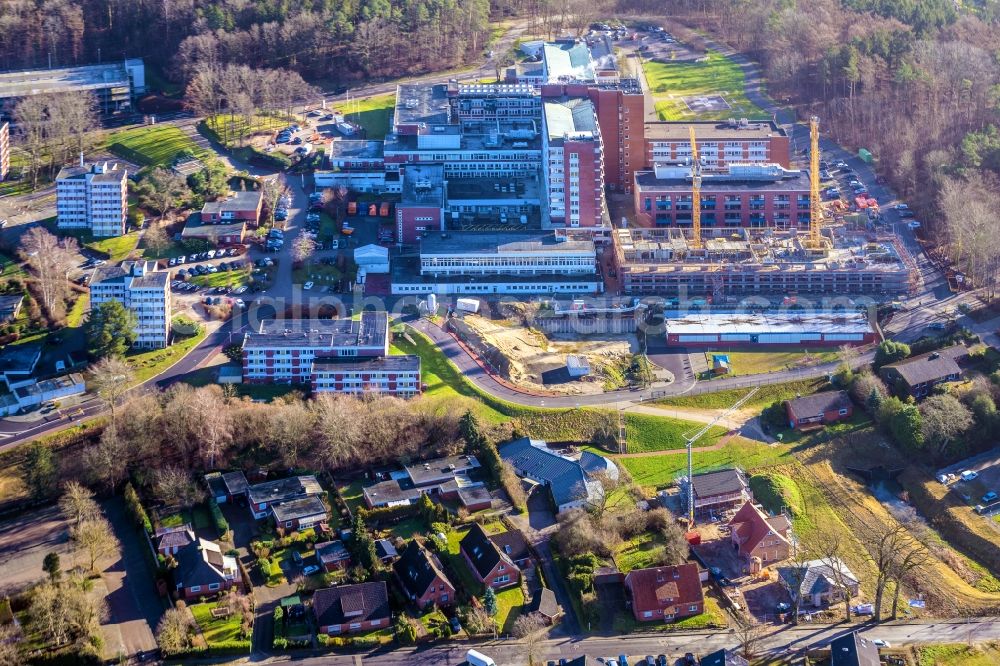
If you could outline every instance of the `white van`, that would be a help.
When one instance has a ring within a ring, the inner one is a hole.
[[[494,660],[488,656],[474,649],[469,649],[467,652],[467,661],[470,666],[497,666]]]

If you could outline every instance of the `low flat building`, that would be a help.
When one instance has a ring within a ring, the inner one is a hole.
[[[423,494],[446,500],[457,500],[470,511],[482,510],[491,504],[492,498],[482,482],[471,479],[468,474],[481,466],[473,455],[460,455],[414,463],[404,467],[403,473],[393,473],[392,478],[363,488],[363,495],[366,505],[370,508],[415,504]]]
[[[6,344],[0,357],[0,379],[10,388],[30,382],[41,356],[42,348],[41,343],[26,343],[15,345]]]
[[[402,186],[400,202],[396,207],[396,239],[399,244],[412,244],[417,242],[426,234],[445,230],[444,213],[446,197],[446,189],[444,179],[444,167],[438,164],[407,164],[401,171]]]
[[[259,191],[239,191],[231,193],[225,198],[205,203],[201,211],[201,221],[206,224],[220,224],[238,221],[243,221],[254,225],[258,224],[263,204],[263,193]]]
[[[883,366],[879,372],[882,378],[892,387],[896,387],[899,392],[918,398],[926,397],[935,386],[946,382],[960,380],[962,371],[955,359],[967,355],[967,349],[959,344],[954,346],[906,359],[902,361]]]
[[[261,519],[268,516],[271,506],[289,501],[307,497],[314,497],[320,495],[323,491],[315,476],[311,475],[305,475],[264,482],[248,486],[247,495],[251,511],[256,519]]]
[[[811,314],[792,312],[751,314],[737,313],[688,314],[666,319],[666,343],[672,346],[732,348],[773,344],[780,345],[800,345],[810,347],[871,344],[877,337],[865,314],[853,312],[818,312]]]
[[[853,414],[853,404],[846,391],[826,391],[785,401],[784,404],[791,428],[801,430],[820,427],[840,420],[849,419]]]
[[[144,62],[140,57],[122,60],[116,59],[103,64],[87,65],[72,67],[10,71],[0,73],[0,109],[9,113],[20,99],[40,94],[89,91],[95,95],[101,110],[106,114],[131,108],[133,100],[146,91]]]
[[[335,140],[330,143],[327,149],[326,158],[327,165],[331,170],[340,171],[372,171],[384,169],[384,145],[382,141],[368,140]]]
[[[27,409],[44,403],[51,400],[57,400],[76,395],[84,395],[86,387],[83,374],[68,374],[19,386],[13,389],[13,393],[21,409]]]
[[[202,240],[216,247],[243,244],[247,234],[247,222],[243,220],[203,224],[193,224],[191,219],[185,225],[181,233],[182,240]]]

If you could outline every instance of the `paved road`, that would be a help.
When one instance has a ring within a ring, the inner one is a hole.
[[[50,552],[60,553],[62,566],[68,570],[72,565],[67,522],[57,506],[53,505],[40,510],[23,513],[0,524],[0,594],[16,591],[43,578],[42,564],[45,556]]]
[[[893,647],[927,643],[958,643],[967,641],[982,642],[1000,639],[1000,620],[993,618],[967,623],[961,620],[930,623],[888,623],[877,627],[860,625],[787,626],[764,638],[760,644],[760,652],[774,655],[794,653],[824,646],[837,637],[857,628],[870,638],[886,639]],[[672,662],[688,651],[701,655],[723,648],[737,648],[739,641],[733,633],[724,632],[680,632],[606,637],[602,636],[561,638],[544,641],[539,647],[536,660],[571,658],[585,654],[594,657],[616,657],[624,652],[633,664],[644,655],[668,654]],[[361,655],[328,655],[302,658],[284,655],[266,659],[267,664],[293,661],[304,666],[356,666],[367,664],[382,666],[410,666],[417,663],[438,666],[455,666],[464,663],[467,646],[459,643],[440,646],[396,649],[391,651],[376,651]],[[524,646],[512,641],[476,645],[478,650],[494,658],[499,666],[523,666],[527,661]]]

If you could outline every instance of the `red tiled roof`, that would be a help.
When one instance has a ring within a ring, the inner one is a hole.
[[[625,585],[630,588],[634,606],[639,612],[663,608],[665,613],[675,613],[670,608],[703,602],[703,593],[696,563],[687,563],[682,565],[633,570],[625,576]]]
[[[734,534],[738,537],[740,553],[748,555],[753,551],[768,534],[773,534],[787,542],[786,534],[788,527],[787,519],[780,517],[769,518],[748,500],[736,513],[729,524]]]

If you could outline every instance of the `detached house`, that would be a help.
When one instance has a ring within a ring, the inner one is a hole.
[[[790,427],[795,429],[802,430],[821,427],[834,422],[850,418],[853,413],[853,405],[846,391],[828,391],[789,400],[784,403]]]
[[[307,529],[326,521],[328,517],[326,508],[322,500],[318,496],[313,495],[305,497],[282,502],[271,505],[271,511],[277,527],[282,531]]]
[[[869,639],[863,637],[855,631],[835,639],[830,643],[831,657],[830,662],[831,666],[880,666],[881,662],[878,647]]]
[[[172,571],[177,593],[181,597],[187,599],[210,595],[236,587],[241,587],[235,558],[224,554],[217,543],[203,539],[198,539],[179,549],[174,556],[178,566]]]
[[[934,387],[939,384],[960,379],[962,372],[956,361],[968,354],[967,349],[961,345],[955,345],[947,348],[914,357],[881,367],[880,376],[891,386],[915,398],[926,397]]]
[[[845,594],[849,594],[851,599],[858,594],[860,588],[858,580],[845,563],[837,558],[826,560],[813,560],[803,564],[804,572],[796,570],[796,567],[782,567],[778,569],[779,579],[793,599],[800,594],[802,604],[818,607],[824,607],[843,601]],[[796,583],[801,580],[796,591]]]
[[[460,542],[460,549],[467,563],[475,575],[477,580],[487,586],[498,589],[518,584],[520,576],[520,571],[511,558],[493,542],[479,524],[474,524],[472,528]]]
[[[419,608],[426,608],[432,606],[448,606],[455,602],[455,588],[444,573],[437,557],[428,551],[416,540],[411,540],[394,565],[394,571],[408,598]]]
[[[746,502],[737,512],[729,523],[732,544],[740,557],[751,571],[759,570],[759,566],[765,566],[787,559],[791,551],[791,544],[789,539],[790,523],[786,516],[782,515],[768,517],[751,502]]]
[[[364,631],[390,626],[390,611],[387,587],[384,581],[378,581],[320,589],[315,592],[312,603],[318,632],[330,635],[334,634]]]
[[[322,493],[322,489],[315,476],[307,475],[276,480],[252,485],[246,489],[251,511],[256,519],[266,518],[271,513],[270,507],[276,504],[306,497],[317,496]]]
[[[686,563],[681,565],[633,570],[625,576],[624,585],[632,603],[632,611],[636,620],[645,622],[662,621],[670,621],[699,614],[704,611],[704,598],[697,563]]]

